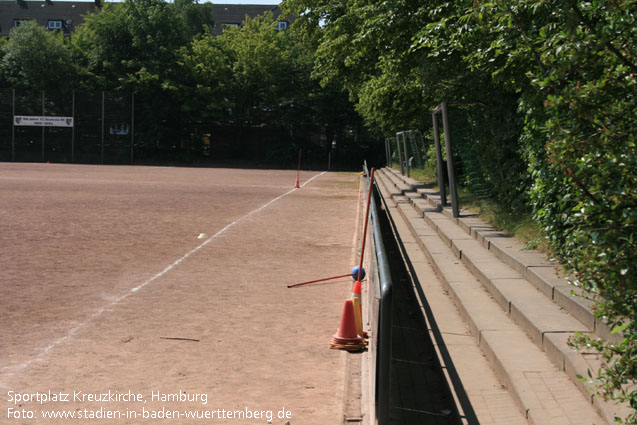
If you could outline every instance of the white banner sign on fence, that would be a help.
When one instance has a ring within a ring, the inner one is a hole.
[[[53,127],[73,127],[73,117],[65,117],[43,116],[14,116],[14,125],[19,126],[30,126]]]

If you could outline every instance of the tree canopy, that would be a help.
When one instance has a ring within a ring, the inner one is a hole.
[[[361,141],[368,140],[362,122],[340,87],[323,88],[311,77],[316,45],[291,31],[278,30],[272,13],[245,20],[241,26],[225,28],[222,36],[213,36],[214,17],[211,3],[200,4],[195,0],[126,0],[122,2],[107,2],[87,16],[71,37],[64,37],[61,31],[50,31],[32,22],[11,31],[10,37],[0,43],[0,87],[40,90],[60,90],[119,91],[135,94],[135,140],[140,149],[165,150],[188,145],[192,136],[216,126],[240,128],[235,132],[240,138],[243,127],[266,127],[271,129],[268,143],[273,153],[280,149],[297,150],[302,145],[314,145],[327,158],[327,138],[340,140],[339,147],[360,152]],[[236,149],[234,154],[241,155],[241,149]]]
[[[0,77],[9,85],[15,88],[38,90],[45,90],[69,87],[72,83],[75,70],[71,56],[68,42],[61,34],[49,31],[34,22],[30,21],[13,30],[11,38],[0,44],[2,51],[0,58]]]
[[[305,35],[318,43],[313,73],[323,83],[337,83],[346,89],[366,123],[379,133],[389,135],[401,129],[420,128],[426,133],[430,125],[429,111],[444,100],[463,104],[452,118],[455,129],[470,129],[456,141],[458,152],[453,152],[465,169],[464,183],[470,186],[477,181],[489,188],[491,198],[512,208],[532,208],[554,250],[575,277],[574,284],[586,288],[598,300],[596,314],[624,333],[620,345],[583,337],[582,342],[591,344],[602,352],[607,366],[597,378],[602,395],[628,401],[637,409],[637,392],[625,386],[637,379],[637,232],[637,151],[634,145],[637,137],[637,3],[633,0],[609,1],[546,0],[440,1],[389,0],[381,2],[369,0],[285,0],[283,5],[300,16],[297,24]],[[635,422],[636,414],[625,420]]]

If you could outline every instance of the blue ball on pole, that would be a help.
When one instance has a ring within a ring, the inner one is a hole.
[[[351,271],[353,280],[357,280],[358,279],[359,267],[360,266],[355,266]],[[364,279],[366,273],[364,268],[361,268],[361,273],[360,280]]]

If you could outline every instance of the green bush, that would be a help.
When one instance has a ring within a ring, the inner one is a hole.
[[[499,48],[479,58],[484,63],[497,63],[502,54],[508,59],[491,70],[505,78],[518,69],[512,64],[525,64],[529,87],[521,92],[520,110],[525,116],[525,129],[521,141],[532,178],[530,194],[536,218],[541,224],[555,252],[575,277],[574,283],[590,291],[597,302],[596,316],[622,332],[622,342],[615,344],[582,336],[576,342],[596,347],[603,355],[604,369],[595,377],[600,395],[627,402],[637,409],[637,394],[634,385],[637,375],[637,325],[635,321],[637,305],[637,151],[635,146],[637,138],[637,26],[634,0],[583,2],[554,0],[541,2],[520,0],[513,2],[497,1],[483,4],[475,11],[489,16],[500,28],[491,45]],[[637,416],[634,411],[625,421],[635,423]]]

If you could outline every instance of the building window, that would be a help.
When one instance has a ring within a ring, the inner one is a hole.
[[[50,30],[59,30],[63,29],[63,21],[61,20],[49,20],[48,23],[47,28]]]
[[[26,19],[14,19],[14,23],[13,27],[16,28],[17,28],[27,23],[29,21]]]
[[[287,21],[279,21],[278,23],[277,21],[276,30],[278,31],[283,30],[287,30],[289,26],[289,22]]]

